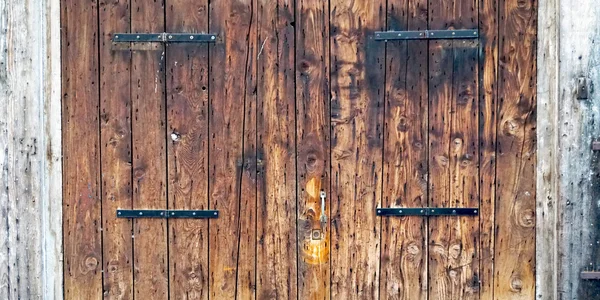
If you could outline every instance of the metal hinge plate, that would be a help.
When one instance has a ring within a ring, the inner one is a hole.
[[[474,216],[478,215],[478,208],[378,208],[376,212],[378,216],[455,216]]]
[[[476,29],[463,29],[459,30],[433,30],[411,31],[383,31],[375,32],[375,40],[381,41],[396,40],[416,40],[439,39],[473,39],[479,37],[479,31]]]
[[[600,272],[596,271],[582,271],[580,274],[581,279],[588,280],[599,280],[600,278]]]
[[[114,33],[112,39],[113,42],[175,42],[198,43],[208,43],[215,42],[217,35],[215,34],[208,34],[186,33]]]
[[[117,209],[117,217],[120,218],[191,218],[195,219],[208,218],[218,218],[219,214],[217,210],[131,210]]]

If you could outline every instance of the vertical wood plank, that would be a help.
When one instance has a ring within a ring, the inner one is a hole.
[[[480,45],[481,52],[479,59],[479,104],[480,110],[479,125],[480,184],[480,237],[481,247],[479,264],[480,270],[480,298],[486,300],[493,299],[494,271],[495,222],[496,188],[496,160],[497,98],[498,92],[497,88],[498,45],[498,1],[492,1],[478,0],[479,15]]]
[[[131,97],[132,105],[133,205],[133,209],[167,209],[166,157],[167,151],[166,147],[165,66],[165,49],[161,43],[135,43],[132,55],[132,86]],[[135,219],[134,224],[134,293],[136,299],[166,299],[168,295],[168,269],[167,228],[165,219]],[[131,31],[143,33],[164,31],[164,8],[161,2],[138,1],[132,2],[131,15]]]
[[[251,299],[255,297],[256,235],[256,180],[257,176],[256,123],[256,20],[256,1],[211,1],[209,31],[218,35],[216,44],[210,46],[209,127],[209,188],[210,208],[220,210],[220,219],[210,220],[210,279],[209,284],[210,298],[217,299]]]
[[[111,41],[113,33],[130,32],[130,18],[129,1],[115,2],[102,0],[100,4],[99,19],[100,47],[100,131],[102,182],[102,224],[104,283],[104,297],[111,299],[133,299],[132,220],[116,218],[116,210],[120,208],[128,209],[132,208],[132,192],[131,105],[130,97],[131,89],[131,52],[128,48],[129,44],[114,45]]]
[[[563,110],[562,102],[559,98],[560,70],[559,56],[560,52],[560,17],[564,20],[566,16],[560,16],[560,0],[540,0],[539,7],[537,53],[537,106],[536,121],[538,129],[537,133],[536,202],[536,236],[536,274],[536,299],[559,299],[559,288],[563,299],[573,298],[566,286],[559,287],[558,277],[560,272],[559,255],[561,249],[558,238],[562,229],[559,223],[559,206],[566,202],[559,199],[560,165],[563,160],[560,156],[560,145],[559,112]],[[571,25],[567,22],[566,26],[580,24],[585,27],[595,23],[596,14],[592,12],[589,16],[594,16],[590,22],[582,22],[581,17],[582,12],[590,13],[590,5],[582,5],[578,3],[577,7],[581,7],[582,11],[571,11],[575,6],[569,6],[568,12],[574,17]],[[567,38],[576,41],[576,47],[566,44],[567,49],[590,49],[587,47],[580,47],[581,40],[577,37],[573,37],[571,27]],[[574,149],[579,159],[585,161],[584,165],[589,167],[598,165],[589,162],[589,157],[584,158],[580,149]],[[576,168],[588,178],[589,168]],[[569,170],[573,168],[572,159],[566,159]],[[589,35],[588,29],[583,29],[590,41],[595,38]],[[568,284],[580,282],[579,278],[572,280],[568,280]],[[567,264],[574,267],[581,272],[581,265]],[[563,61],[564,65],[570,67],[573,61]],[[569,53],[569,57],[574,60],[576,53]],[[587,65],[584,61],[578,60],[578,64]],[[569,253],[574,257],[584,258],[573,253]],[[577,197],[585,195],[579,192]],[[579,240],[580,236],[572,235]],[[582,240],[581,244],[587,243]]]
[[[0,295],[0,299],[37,299],[44,298],[63,299],[62,204],[61,134],[60,13],[60,1],[55,0],[41,1],[9,1],[0,1]]]
[[[332,0],[330,4],[331,32],[331,75],[332,169],[332,218],[331,222],[332,268],[332,299],[377,299],[379,290],[380,222],[375,213],[375,209],[380,206],[382,183],[382,131],[384,91],[384,43],[373,40],[374,31],[383,30],[385,26],[385,13],[384,1],[370,1],[350,2],[338,0]]]
[[[102,254],[100,229],[101,225],[99,123],[98,54],[98,26],[97,1],[84,2],[68,0],[63,0],[61,4],[62,10],[62,51],[62,103],[63,129],[63,203],[64,281],[64,291],[66,299],[97,299],[102,297]]]
[[[429,78],[430,104],[430,146],[429,155],[430,177],[429,206],[434,207],[479,207],[479,114],[477,41],[469,40],[436,40],[430,42]],[[464,299],[479,299],[479,217],[449,217],[434,217],[429,219],[429,297],[435,298]],[[451,2],[436,0],[429,0],[429,25],[432,30],[473,28],[477,27],[476,1]]]
[[[428,97],[427,80],[428,68],[427,41],[391,41],[386,44],[385,110],[383,168],[383,198],[382,207],[427,207],[427,143]],[[382,218],[382,240],[380,294],[383,299],[427,299],[427,275],[426,218],[416,217],[404,217],[402,218]],[[427,2],[423,0],[387,1],[387,30],[427,30]]]
[[[173,43],[166,46],[167,86],[167,119],[168,205],[169,209],[184,210],[197,210],[208,209],[208,146],[209,142],[208,121],[208,63],[208,45],[193,43]],[[173,219],[168,221],[169,246],[169,291],[171,299],[208,299],[209,293],[209,221],[200,219]],[[208,1],[175,0],[166,2],[166,32],[206,32],[208,28]]]
[[[330,299],[330,229],[329,225],[330,197],[330,165],[329,62],[329,7],[327,1],[309,0],[299,0],[296,4],[296,42],[296,116],[297,120],[296,133],[297,142],[298,220],[298,295],[300,299]],[[320,196],[321,190],[326,193],[325,205],[323,208]],[[326,215],[322,221],[322,212]]]
[[[480,273],[480,299],[492,299],[494,290],[494,260],[495,232],[496,184],[496,135],[497,115],[496,111],[498,100],[498,1],[490,1],[478,0],[479,14],[479,39],[481,51],[479,57],[479,167],[480,177],[479,197],[480,233],[481,249],[479,263]]]
[[[497,157],[496,212],[496,237],[494,279],[494,299],[530,299],[534,298],[535,282],[534,276],[535,256],[535,208],[536,184],[535,180],[536,150],[536,55],[537,1],[528,1],[506,0],[501,2],[499,24],[499,91]]]
[[[257,119],[258,151],[261,164],[259,181],[258,216],[257,232],[258,236],[257,255],[257,298],[262,299],[280,298],[285,299],[297,298],[297,267],[296,222],[297,218],[296,187],[295,103],[294,66],[295,43],[294,36],[294,2],[286,0],[271,1],[259,0],[257,8],[258,43],[260,47],[257,57]]]

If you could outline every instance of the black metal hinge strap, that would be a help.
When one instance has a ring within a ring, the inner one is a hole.
[[[409,40],[444,39],[473,39],[479,37],[479,31],[476,29],[463,29],[459,30],[434,30],[412,31],[383,31],[375,32],[375,40],[381,41],[396,40]]]
[[[452,216],[454,215],[459,216],[474,216],[478,215],[478,208],[377,208],[376,212],[378,216]]]
[[[219,214],[217,210],[131,210],[117,209],[117,217],[120,218],[192,218],[196,219],[207,218],[218,218]]]
[[[114,33],[112,37],[112,42],[175,42],[198,43],[208,43],[215,42],[217,35],[215,34],[182,33]]]

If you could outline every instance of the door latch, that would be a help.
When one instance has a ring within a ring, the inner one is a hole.
[[[320,193],[321,203],[321,213],[320,220],[322,229],[323,228],[326,226],[327,221],[327,217],[325,213],[325,205],[326,193],[325,191],[321,191]]]

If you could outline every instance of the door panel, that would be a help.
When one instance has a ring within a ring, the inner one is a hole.
[[[164,2],[141,1],[100,2],[97,8],[99,41],[98,60],[99,91],[99,108],[65,98],[65,118],[91,114],[86,130],[93,131],[98,122],[97,141],[70,127],[69,141],[78,135],[84,145],[99,145],[102,206],[94,204],[94,169],[81,173],[88,186],[65,187],[65,245],[73,245],[73,236],[89,238],[65,250],[65,292],[68,298],[86,297],[172,299],[490,299],[493,295],[494,277],[509,276],[495,273],[493,255],[514,265],[532,255],[528,247],[516,259],[507,254],[508,234],[505,223],[496,221],[495,206],[500,208],[498,220],[514,219],[506,211],[517,196],[506,179],[497,183],[503,192],[496,196],[496,129],[507,127],[501,149],[504,167],[516,171],[525,158],[507,141],[521,120],[495,114],[497,105],[505,111],[514,106],[528,119],[534,107],[515,104],[517,98],[497,97],[499,76],[505,79],[502,95],[521,95],[515,79],[523,74],[495,69],[507,65],[498,56],[498,31],[512,40],[503,49],[515,44],[520,28],[498,29],[498,18],[515,13],[511,0],[490,1],[396,0],[379,1],[257,0],[168,0]],[[218,37],[210,43],[112,43],[111,36],[118,32],[157,33],[212,33]],[[375,31],[474,29],[481,25],[479,39],[375,40]],[[118,209],[219,210],[217,219],[116,219]],[[380,208],[479,208],[481,216],[424,216],[378,217],[375,209]],[[92,166],[93,159],[66,146],[67,185],[77,176],[70,154]],[[99,285],[90,271],[97,256],[105,270]],[[512,283],[530,285],[526,264]],[[102,221],[102,240],[92,233]],[[73,198],[73,188],[87,197]],[[64,87],[79,91],[67,80]],[[96,295],[101,284],[104,294]]]

